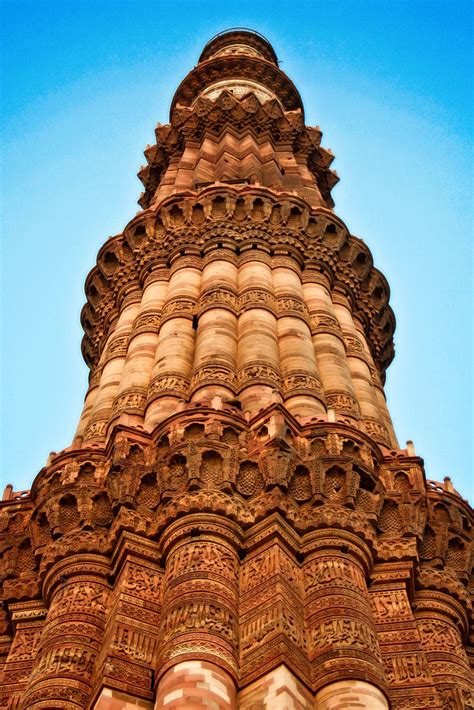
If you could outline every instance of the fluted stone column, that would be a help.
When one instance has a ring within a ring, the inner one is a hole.
[[[368,682],[378,691],[385,688],[384,674],[366,580],[370,555],[368,547],[354,535],[340,530],[321,530],[308,536],[308,553],[303,567],[306,603],[306,625],[308,637],[309,656],[313,669],[313,679],[316,690],[336,681],[352,681],[358,679]],[[335,705],[322,705],[324,709]],[[376,705],[381,708],[387,705]]]
[[[239,267],[239,293],[240,313],[238,323],[238,357],[240,396],[243,409],[254,413],[271,402],[273,391],[281,386],[277,324],[271,267],[263,255],[250,251],[244,256]]]
[[[443,700],[443,707],[455,706],[456,701],[465,703],[467,707],[474,702],[474,685],[468,657],[464,646],[463,639],[467,632],[468,622],[465,610],[456,598],[446,593],[429,589],[417,590],[414,606],[416,622],[425,656],[435,685]]]
[[[46,614],[46,610],[43,605],[42,600],[8,603],[5,585],[3,589],[3,605],[6,613],[10,616],[13,633],[11,644],[4,644],[9,638],[2,634],[2,662],[0,662],[0,707],[12,710],[21,706],[19,700],[23,695],[23,691],[34,666]]]
[[[273,285],[279,313],[278,324],[278,336],[283,396],[289,411],[302,417],[309,417],[325,413],[326,409],[320,377],[318,372],[304,300],[300,275],[289,265],[273,267]]]
[[[366,361],[368,363],[375,395],[379,411],[389,435],[390,443],[394,448],[398,448],[398,444],[391,417],[388,408],[385,393],[378,369],[375,364],[362,324],[355,319],[354,320],[358,333],[359,339],[362,344]]]
[[[344,335],[348,365],[357,399],[359,404],[366,431],[377,440],[390,446],[389,435],[379,408],[377,398],[375,393],[369,366],[366,360],[364,349],[354,322],[347,298],[339,293],[333,293],[333,300],[335,312]]]
[[[97,392],[94,398],[90,418],[84,433],[84,440],[96,438],[105,436],[108,421],[111,414],[114,400],[118,390],[125,362],[128,344],[132,329],[133,323],[139,311],[140,306],[141,292],[135,289],[124,297],[124,301],[117,324],[105,355],[105,362],[102,370]]]
[[[49,608],[39,646],[36,665],[31,675],[22,705],[23,709],[58,708],[65,710],[82,710],[88,706],[93,683],[97,657],[101,649],[109,595],[108,575],[110,571],[107,560],[99,555],[83,554],[67,557],[53,566],[46,576],[43,589]]]
[[[214,663],[198,660],[186,660],[178,663],[167,671],[161,680],[158,688],[155,706],[155,710],[174,710],[178,708],[183,708],[209,710],[237,710],[237,699],[234,681],[224,670]]]
[[[171,699],[180,699],[181,707],[207,706],[203,698],[219,703],[213,706],[228,710],[236,708],[236,686],[238,662],[238,577],[239,561],[236,547],[238,540],[231,524],[215,515],[191,515],[168,526],[162,539],[163,553],[166,559],[163,594],[161,645],[159,656],[160,677],[158,682],[156,710],[174,706],[169,704]]]
[[[360,411],[347,362],[342,333],[334,311],[329,289],[329,281],[324,274],[308,269],[303,274],[303,291],[305,302],[309,310],[313,345],[327,406],[344,415],[357,421],[360,417]]]
[[[282,664],[275,669],[265,674],[241,690],[238,697],[238,710],[315,710],[314,699],[313,695],[295,674]]]
[[[254,680],[239,697],[240,705],[247,710],[257,707],[273,707],[269,694],[283,694],[285,685],[292,685],[296,681],[295,693],[299,692],[304,683],[310,684],[311,674],[307,654],[307,636],[304,621],[303,588],[302,571],[299,565],[278,536],[267,538],[262,524],[248,536],[247,545],[250,551],[241,563],[240,581],[240,668],[242,676]],[[279,673],[275,667],[284,662],[290,668],[290,673]]]
[[[82,444],[82,442],[86,428],[90,418],[94,402],[99,388],[100,378],[104,363],[104,358],[105,350],[99,362],[91,374],[89,384],[85,398],[83,408],[75,434],[74,441]],[[106,345],[106,349],[110,341],[110,337]]]
[[[352,680],[350,681],[339,681],[332,683],[325,687],[317,693],[315,703],[315,710],[341,710],[344,708],[357,708],[360,710],[389,710],[389,706],[386,698],[382,692],[372,684],[358,680]]]
[[[115,357],[121,357],[124,353],[124,341],[120,339],[115,340],[115,330],[119,320],[117,315],[110,325],[110,331],[106,340],[98,362],[90,373],[89,379],[89,383],[76,433],[74,441],[82,443],[86,429],[90,421],[93,407],[98,393],[102,375],[105,366],[107,362]]]
[[[148,402],[145,417],[145,425],[150,428],[176,410],[180,399],[188,397],[194,353],[195,334],[193,320],[196,304],[199,297],[201,274],[193,257],[180,257],[173,266],[166,301],[163,307],[162,316],[148,396]]]
[[[134,322],[118,391],[113,406],[113,418],[108,426],[113,426],[117,416],[127,413],[127,423],[143,425],[145,408],[157,343],[162,308],[165,301],[168,288],[168,269],[157,269],[150,274],[146,280],[138,314]]]
[[[237,391],[237,320],[236,309],[238,269],[236,265],[230,260],[236,256],[229,251],[226,259],[222,258],[224,250],[219,250],[219,254],[211,253],[208,258],[212,258],[203,268],[202,277],[192,381],[192,401],[211,399],[216,394],[224,399],[235,399]]]

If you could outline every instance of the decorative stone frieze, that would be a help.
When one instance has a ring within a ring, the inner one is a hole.
[[[174,97],[169,125],[159,125],[139,175],[145,187],[140,211],[121,233],[106,241],[86,282],[83,353],[91,372],[84,408],[72,446],[50,456],[28,492],[7,487],[0,505],[0,708],[169,709],[176,708],[333,710],[351,705],[370,710],[461,710],[472,707],[472,548],[473,512],[446,477],[443,484],[426,481],[422,458],[398,446],[383,392],[384,373],[393,357],[394,316],[388,304],[389,288],[365,244],[332,212],[333,154],[321,146],[321,129],[306,127],[300,95],[278,66],[273,47],[259,34],[237,28],[212,39]]]

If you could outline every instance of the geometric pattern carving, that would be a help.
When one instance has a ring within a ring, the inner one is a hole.
[[[15,493],[9,486],[0,505],[0,650],[2,655],[0,707],[9,708],[215,708],[224,710],[278,707],[330,710],[350,704],[382,710],[458,709],[472,707],[469,634],[471,617],[473,511],[446,479],[444,485],[426,481],[422,460],[397,445],[383,395],[383,375],[392,358],[394,322],[387,281],[375,267],[369,250],[332,211],[333,155],[321,146],[321,130],[305,126],[300,94],[278,66],[272,46],[258,34],[239,29],[214,37],[176,92],[169,125],[159,125],[140,174],[145,190],[140,200],[143,210],[116,236],[107,240],[86,283],[83,354],[91,370],[88,394],[73,445],[50,457],[29,491]]]

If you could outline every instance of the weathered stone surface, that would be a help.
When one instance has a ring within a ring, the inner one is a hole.
[[[351,706],[375,710],[460,709],[474,707],[469,661],[472,652],[472,511],[446,478],[444,485],[426,481],[422,459],[397,444],[383,392],[384,373],[393,356],[394,317],[388,303],[388,286],[366,247],[332,211],[332,154],[320,146],[321,130],[305,126],[300,94],[279,68],[271,45],[256,33],[237,29],[214,38],[176,92],[169,125],[156,128],[156,144],[145,149],[147,164],[139,173],[145,187],[140,212],[118,236],[106,241],[86,282],[83,353],[91,369],[88,393],[73,446],[51,456],[29,490],[16,493],[8,485],[0,510],[0,577],[3,599],[0,621],[1,708],[101,709],[329,710]]]

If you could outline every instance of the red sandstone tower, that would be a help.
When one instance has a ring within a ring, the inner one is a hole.
[[[394,316],[388,304],[389,288],[366,247],[333,212],[331,153],[320,146],[321,130],[305,126],[301,97],[279,66],[273,48],[261,35],[245,30],[232,30],[212,38],[174,96],[169,125],[157,125],[155,145],[146,148],[141,211],[120,234],[106,241],[87,280],[83,352],[92,373],[74,444],[50,459],[27,492],[15,493],[8,486],[0,513],[3,595],[1,708],[240,710],[432,709],[457,710],[474,707],[468,657],[472,606],[469,596],[473,512],[449,483],[430,483],[413,448],[399,449],[384,397],[384,373],[393,356]]]

